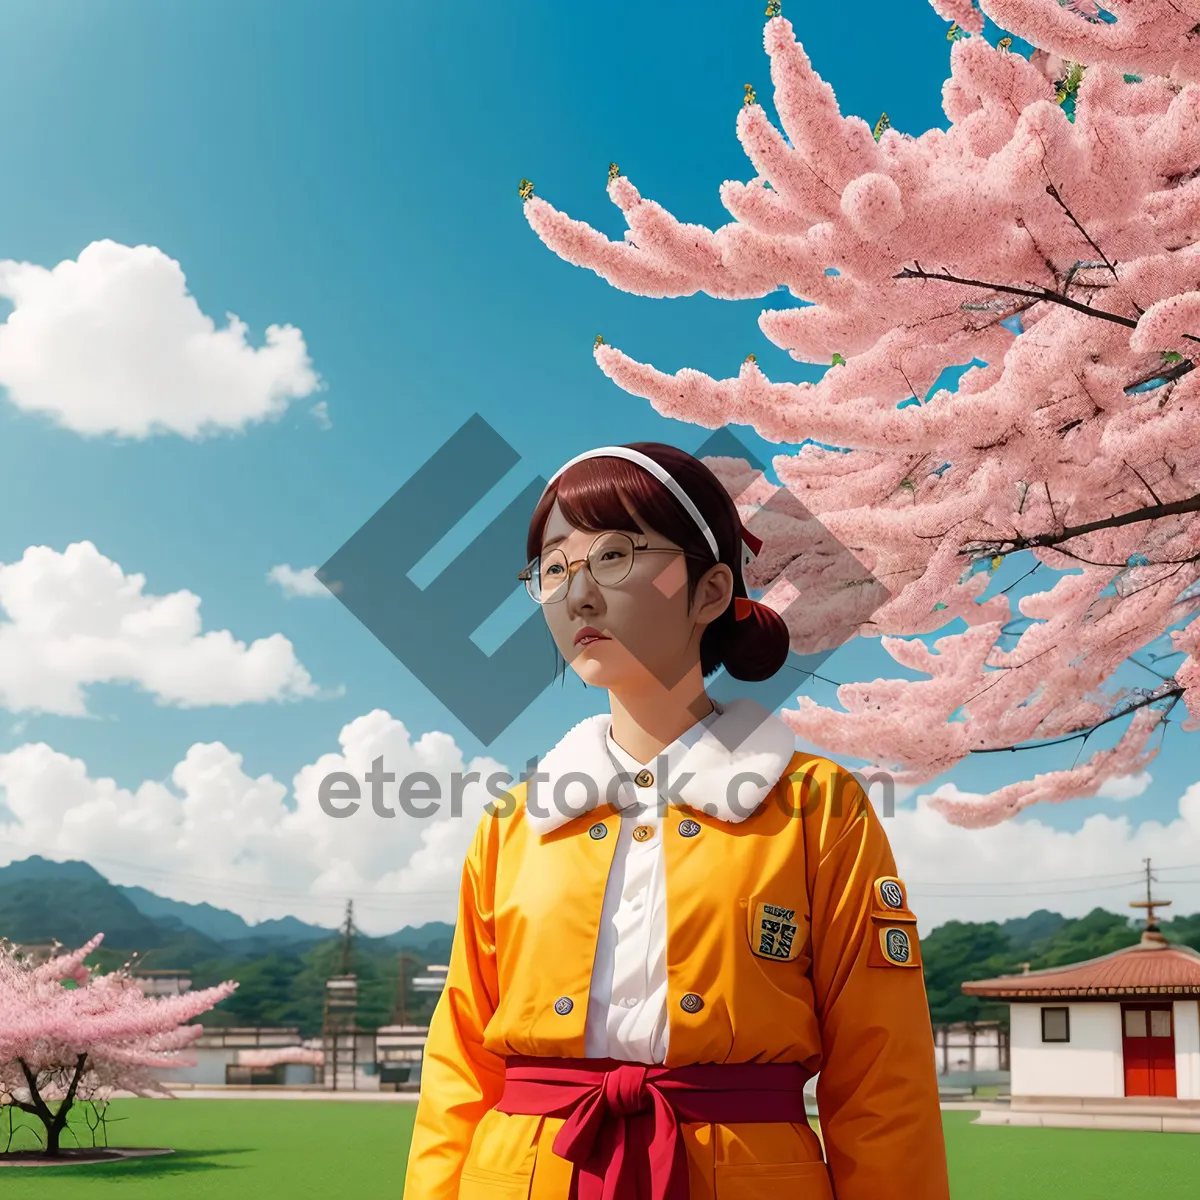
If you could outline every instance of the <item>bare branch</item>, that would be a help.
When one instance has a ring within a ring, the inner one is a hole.
[[[1104,253],[1079,222],[1061,197],[1057,189],[1053,183],[1048,183],[1045,189],[1047,194],[1059,205],[1075,227],[1089,244],[1096,252],[1115,279],[1117,274],[1114,264],[1109,261]]]
[[[1050,289],[1035,287],[1022,287],[960,277],[947,273],[927,272],[917,264],[915,268],[905,268],[892,277],[898,279],[913,279],[941,281],[981,288],[1058,304],[1089,316],[1093,316],[1131,328],[1136,328],[1138,321],[1103,310],[1096,309]]]
[[[1064,542],[1103,529],[1124,527],[1131,524],[1156,520],[1164,517],[1200,511],[1200,494],[1182,500],[1152,505],[1099,520],[1072,527],[1067,527],[1056,533],[1047,533],[1015,538],[992,549],[990,544],[968,546],[960,549],[958,554],[977,554],[990,551],[993,556],[1011,554],[1023,549],[1058,546]],[[1095,564],[1104,565],[1123,566],[1128,564]]]
[[[1145,697],[1138,703],[1130,705],[1117,712],[1111,714],[1095,724],[1087,728],[1054,740],[990,748],[974,749],[970,753],[986,753],[1011,752],[1030,749],[1040,749],[1086,738],[1103,726],[1164,699],[1172,697],[1176,700],[1184,695],[1183,687],[1179,687]]]

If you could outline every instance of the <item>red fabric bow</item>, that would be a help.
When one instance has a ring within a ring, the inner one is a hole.
[[[751,615],[754,607],[757,602],[753,600],[743,597],[735,597],[734,602],[735,620],[740,621]]]
[[[510,1056],[506,1061],[505,1090],[495,1109],[504,1112],[567,1117],[553,1142],[553,1152],[575,1164],[568,1200],[689,1200],[687,1152],[679,1121],[720,1122],[780,1122],[807,1121],[802,1088],[811,1076],[799,1063],[726,1063],[692,1064],[672,1068],[618,1060]]]

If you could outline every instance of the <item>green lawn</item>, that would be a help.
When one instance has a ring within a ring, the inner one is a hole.
[[[113,1103],[109,1114],[126,1119],[111,1125],[113,1144],[175,1147],[176,1155],[88,1167],[0,1169],[0,1194],[7,1200],[98,1197],[110,1188],[112,1200],[158,1200],[169,1192],[173,1200],[243,1196],[274,1200],[364,1195],[400,1197],[413,1107],[407,1104],[318,1101],[222,1100],[127,1100]],[[1200,1135],[972,1126],[973,1112],[944,1113],[954,1200],[1143,1200],[1194,1200],[1200,1175]]]

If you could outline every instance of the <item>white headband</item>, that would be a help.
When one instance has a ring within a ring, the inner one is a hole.
[[[604,446],[577,455],[564,464],[551,476],[543,490],[543,496],[553,482],[569,468],[581,461],[597,457],[613,457],[627,460],[641,466],[661,482],[680,503],[704,535],[715,559],[720,560],[720,554],[715,536],[695,504],[678,483],[661,464],[641,452],[622,446]],[[741,529],[742,537],[742,561],[743,567],[757,555],[762,545],[761,541],[748,532],[743,525]]]

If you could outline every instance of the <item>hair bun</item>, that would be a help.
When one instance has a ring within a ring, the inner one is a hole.
[[[754,682],[769,678],[782,667],[790,651],[790,635],[783,617],[767,605],[745,597],[734,597],[734,619],[725,626],[718,651],[725,669],[732,677],[743,681]]]

